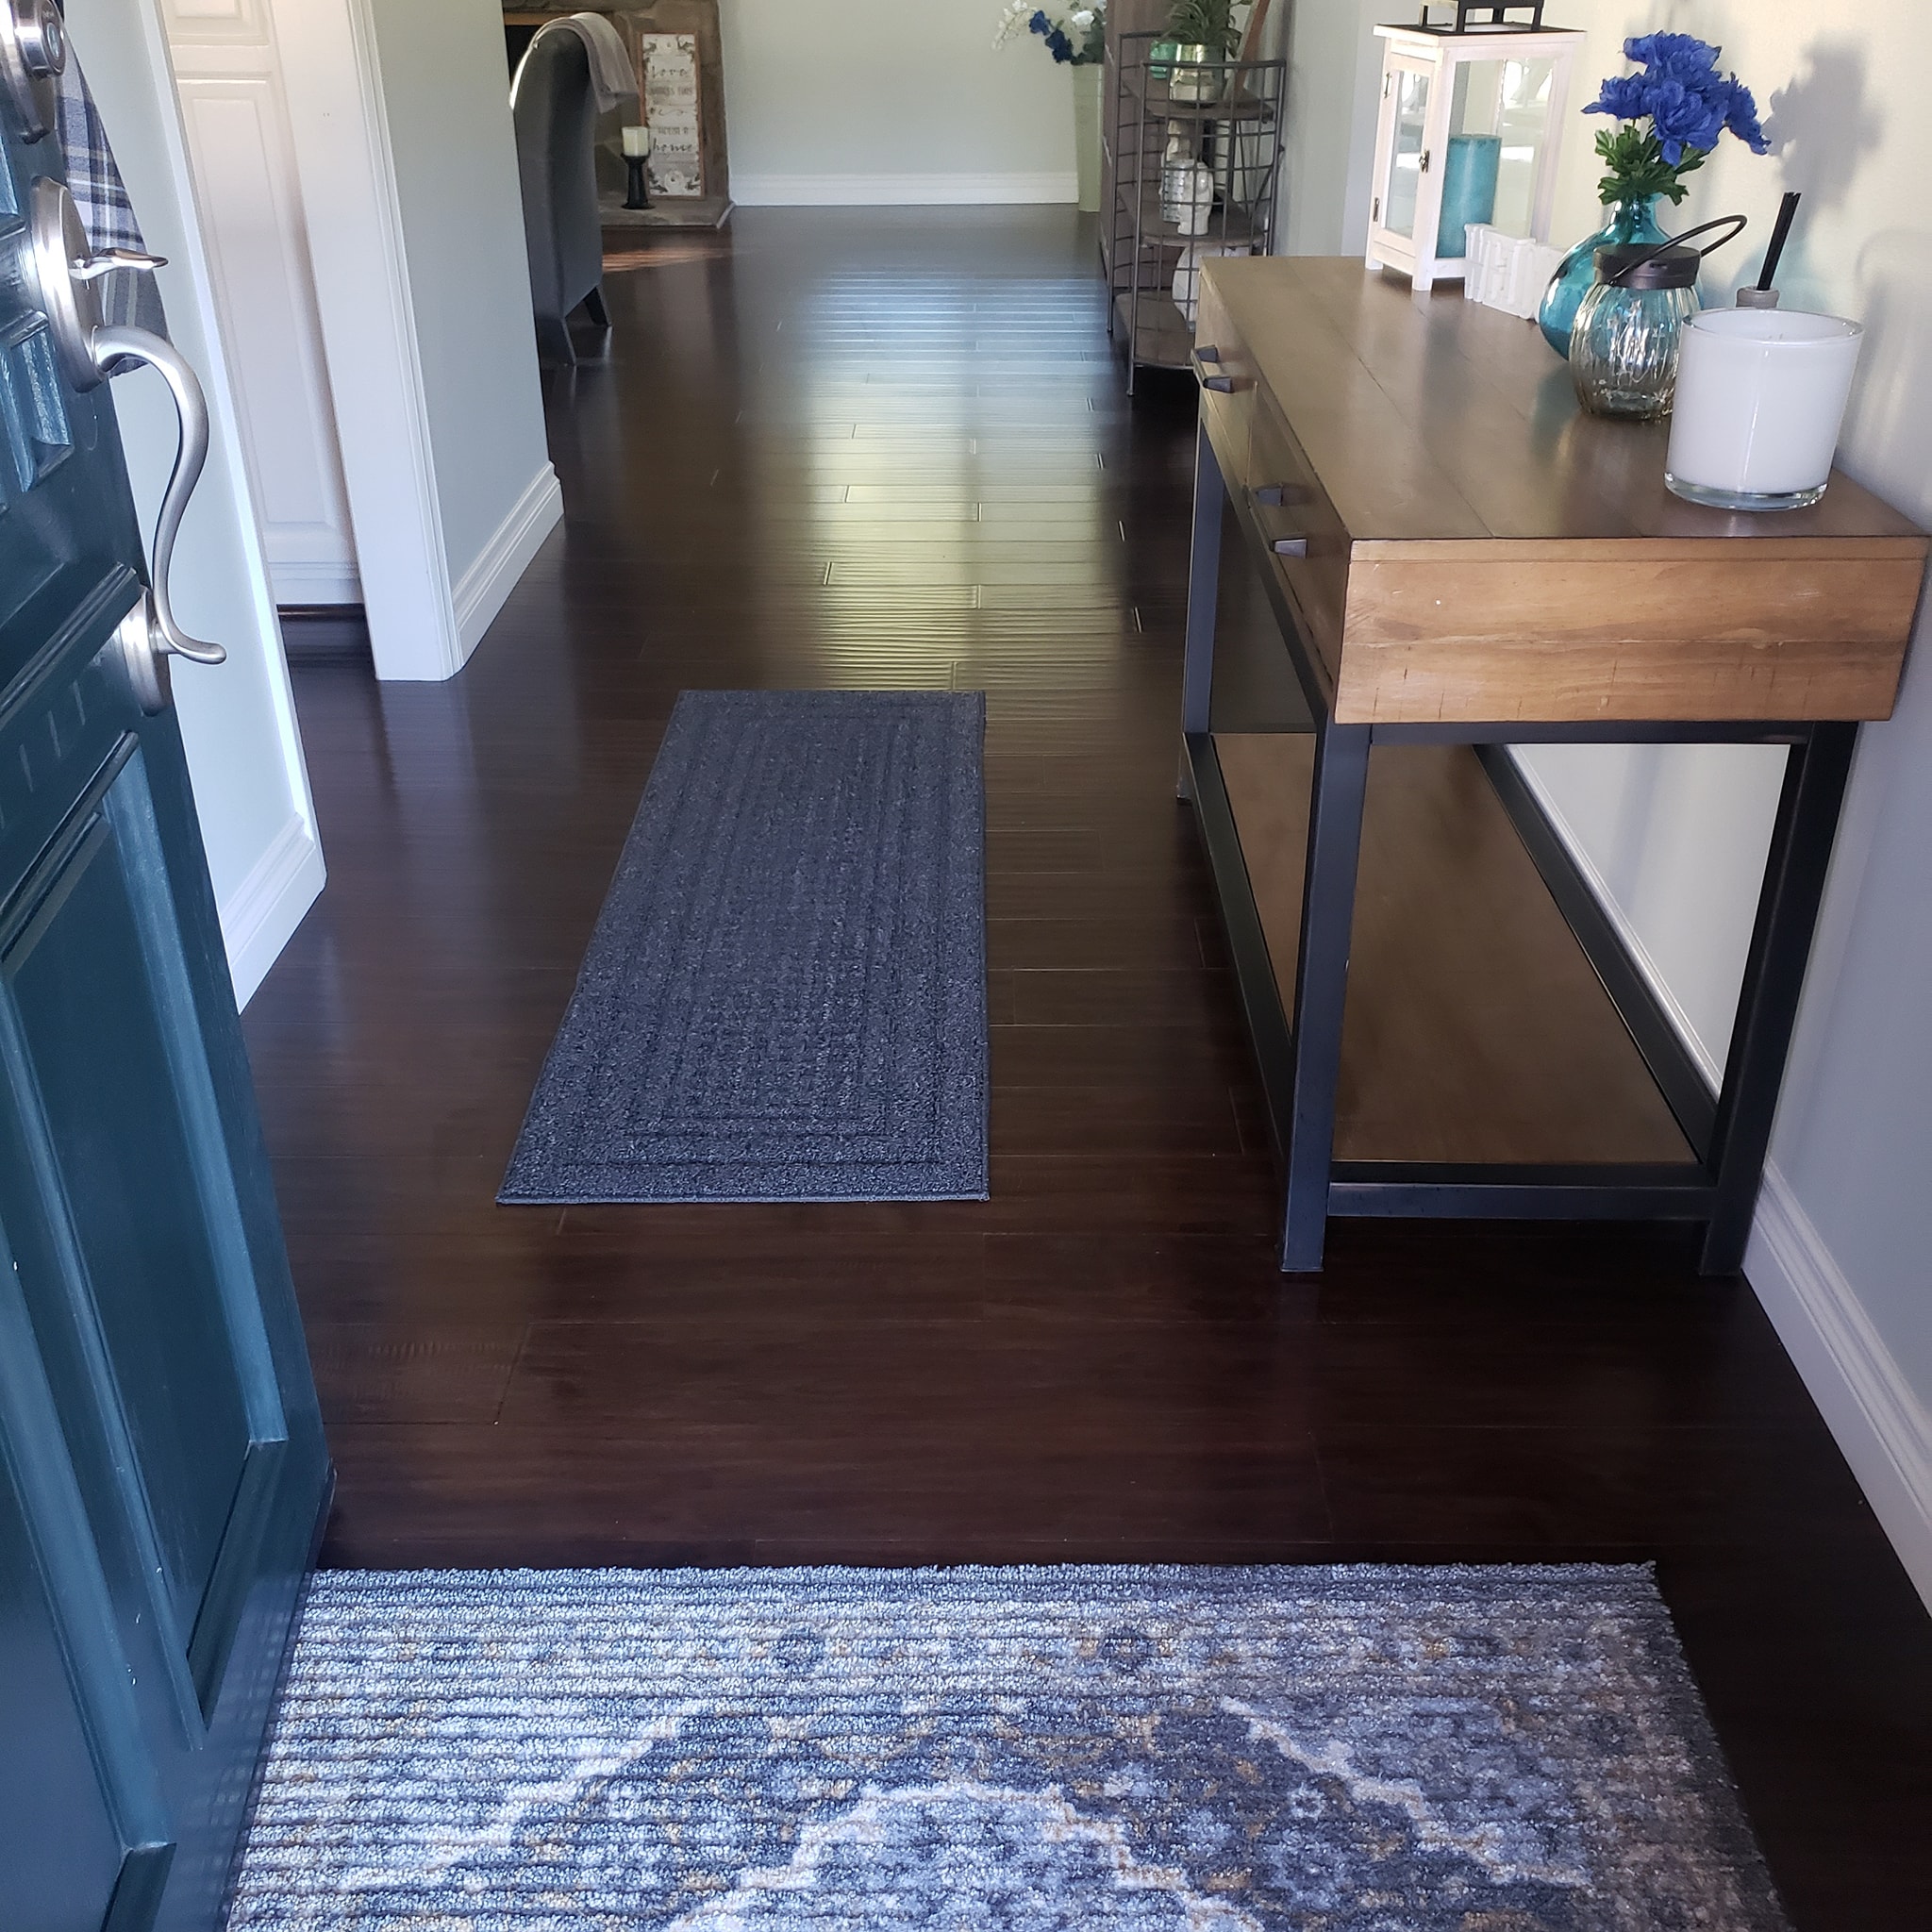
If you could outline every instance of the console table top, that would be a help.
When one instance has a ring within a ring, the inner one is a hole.
[[[1589,416],[1578,406],[1566,366],[1552,355],[1533,324],[1462,298],[1452,283],[1424,297],[1357,258],[1287,258],[1211,259],[1202,272],[1354,537],[1395,540],[1740,538],[1779,542],[1819,537],[1922,538],[1912,522],[1840,472],[1817,506],[1781,513],[1727,513],[1673,496],[1662,483],[1669,423],[1639,424]]]
[[[1786,513],[1728,513],[1680,501],[1662,483],[1669,427],[1589,417],[1533,325],[1441,290],[1426,297],[1353,258],[1228,258],[1203,262],[1197,342],[1219,351],[1229,392],[1204,392],[1204,418],[1225,478],[1263,541],[1300,547],[1274,566],[1341,722],[1874,719],[1890,713],[1931,542],[1909,520],[1840,472],[1817,506]]]

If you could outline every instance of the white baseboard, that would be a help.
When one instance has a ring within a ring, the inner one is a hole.
[[[1932,1609],[1932,1415],[1913,1391],[1818,1232],[1775,1165],[1766,1164],[1743,1271],[1893,1547],[1928,1607]],[[1713,1092],[1721,1085],[1722,1070],[1695,1030],[1597,868],[1536,774],[1517,756],[1516,768]]]
[[[1932,1610],[1932,1414],[1915,1393],[1815,1228],[1774,1167],[1767,1167],[1744,1265],[1747,1276],[1892,1545],[1928,1608]]]
[[[731,180],[732,199],[742,206],[877,206],[1072,204],[1077,202],[1077,180],[1074,170],[1029,173],[790,175],[744,173],[734,168]]]
[[[270,581],[276,603],[281,606],[357,605],[362,601],[361,582],[355,562],[271,560],[268,566]]]
[[[551,464],[545,461],[476,558],[454,585],[453,599],[461,659],[466,661],[546,537],[563,515],[563,500],[559,482]]]
[[[308,822],[297,814],[291,818],[235,891],[219,909],[238,1009],[244,1007],[323,889],[326,876],[322,851]]]
[[[1690,1018],[1625,914],[1618,899],[1539,775],[1513,748],[1510,755],[1518,774],[1590,889],[1592,896],[1703,1076],[1714,1097],[1722,1085],[1723,1066],[1698,1034]]]

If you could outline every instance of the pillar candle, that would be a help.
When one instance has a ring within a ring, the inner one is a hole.
[[[1771,509],[1800,507],[1821,496],[1828,478],[1863,332],[1859,325],[1840,318],[1801,311],[1712,308],[1685,323],[1666,467],[1666,483],[1678,495],[1725,508]]]
[[[651,150],[651,135],[648,125],[632,125],[622,128],[623,154],[627,158],[647,157]]]
[[[1468,225],[1489,224],[1493,216],[1499,177],[1502,144],[1500,136],[1458,134],[1449,136],[1443,176],[1443,188],[1435,254],[1439,259],[1461,258],[1466,255]]]

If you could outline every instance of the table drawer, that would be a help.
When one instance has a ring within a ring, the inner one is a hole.
[[[1250,410],[1247,475],[1241,488],[1259,529],[1274,547],[1273,565],[1288,595],[1307,642],[1325,673],[1331,691],[1340,673],[1350,554],[1349,537],[1270,391],[1257,386]]]
[[[1210,290],[1202,288],[1195,339],[1197,356],[1205,349],[1201,366],[1212,384],[1201,389],[1202,419],[1207,426],[1228,491],[1238,496],[1248,481],[1251,418],[1258,385],[1253,358]]]

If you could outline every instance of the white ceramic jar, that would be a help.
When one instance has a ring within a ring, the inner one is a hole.
[[[1692,501],[1730,509],[1767,510],[1799,508],[1817,501],[1825,491],[1863,332],[1859,324],[1828,315],[1774,309],[1733,308],[1704,310],[1684,324],[1665,481],[1674,493]]]

